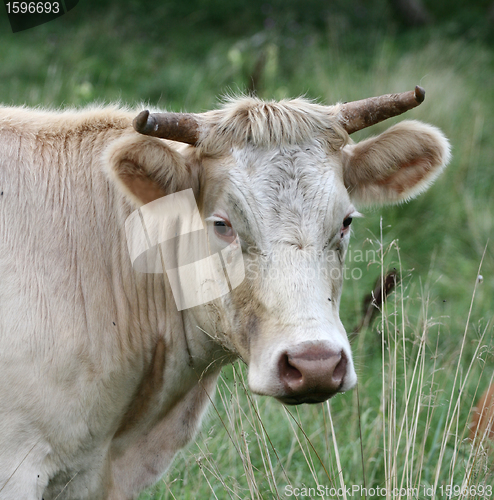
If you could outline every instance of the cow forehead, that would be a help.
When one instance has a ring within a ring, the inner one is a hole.
[[[226,168],[222,169],[222,179],[214,179],[216,198],[209,206],[209,211],[224,210],[239,230],[254,235],[269,232],[273,239],[289,241],[296,234],[299,242],[302,239],[314,241],[318,234],[323,235],[341,225],[341,221],[351,204],[342,179],[342,167],[337,154],[330,154],[326,148],[316,142],[276,148],[258,148],[251,146],[233,149]]]
[[[231,183],[240,187],[245,183],[252,195],[258,198],[259,204],[266,208],[274,209],[283,205],[291,206],[292,211],[296,208],[296,202],[300,204],[299,209],[306,212],[312,207],[317,210],[320,204],[312,202],[319,199],[324,204],[324,199],[335,200],[338,183],[338,178],[342,179],[341,166],[334,157],[329,157],[322,148],[311,147],[307,146],[293,146],[280,149],[261,150],[254,148],[245,148],[232,152],[233,164],[228,176]],[[340,186],[344,185],[341,180]]]

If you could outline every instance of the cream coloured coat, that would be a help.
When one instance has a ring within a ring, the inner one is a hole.
[[[0,499],[130,499],[162,476],[176,452],[193,438],[213,390],[221,366],[240,355],[249,365],[249,385],[254,392],[289,401],[286,381],[279,372],[280,361],[316,345],[338,353],[346,360],[338,391],[350,390],[356,381],[350,349],[338,312],[344,256],[350,232],[341,223],[356,212],[353,203],[388,203],[408,199],[428,187],[449,160],[449,145],[438,129],[416,122],[402,122],[377,137],[354,145],[334,121],[338,108],[328,108],[300,100],[268,104],[246,97],[203,115],[202,138],[197,148],[138,135],[130,126],[135,113],[112,107],[59,112],[0,107]],[[135,208],[165,195],[192,187],[203,219],[216,214],[233,226],[243,244],[249,269],[243,284],[226,296],[201,306],[178,312],[165,274],[141,274],[133,270],[125,240],[124,221]],[[314,402],[299,393],[295,402]]]

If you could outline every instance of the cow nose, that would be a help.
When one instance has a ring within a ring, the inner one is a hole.
[[[346,374],[348,361],[344,352],[331,349],[325,346],[313,345],[293,352],[288,351],[282,354],[279,361],[279,375],[286,393],[279,398],[284,404],[316,403],[323,402],[338,392],[342,385]]]

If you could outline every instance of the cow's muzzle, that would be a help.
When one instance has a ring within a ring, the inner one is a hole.
[[[282,403],[292,405],[306,403],[319,403],[325,401],[337,393],[341,391],[347,371],[348,361],[346,354],[341,350],[330,349],[325,343],[306,342],[298,346],[296,350],[283,352],[280,357],[278,363],[279,376],[285,393],[277,397]]]

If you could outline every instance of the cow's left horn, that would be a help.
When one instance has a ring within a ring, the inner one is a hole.
[[[387,119],[401,114],[417,106],[423,102],[425,98],[425,91],[421,86],[416,86],[414,91],[395,94],[389,94],[347,103],[340,105],[339,118],[340,122],[344,129],[350,134],[362,129],[378,123]]]
[[[199,136],[199,124],[195,115],[188,113],[150,113],[146,110],[140,113],[133,121],[134,129],[141,134],[153,136],[194,145],[198,142]]]

